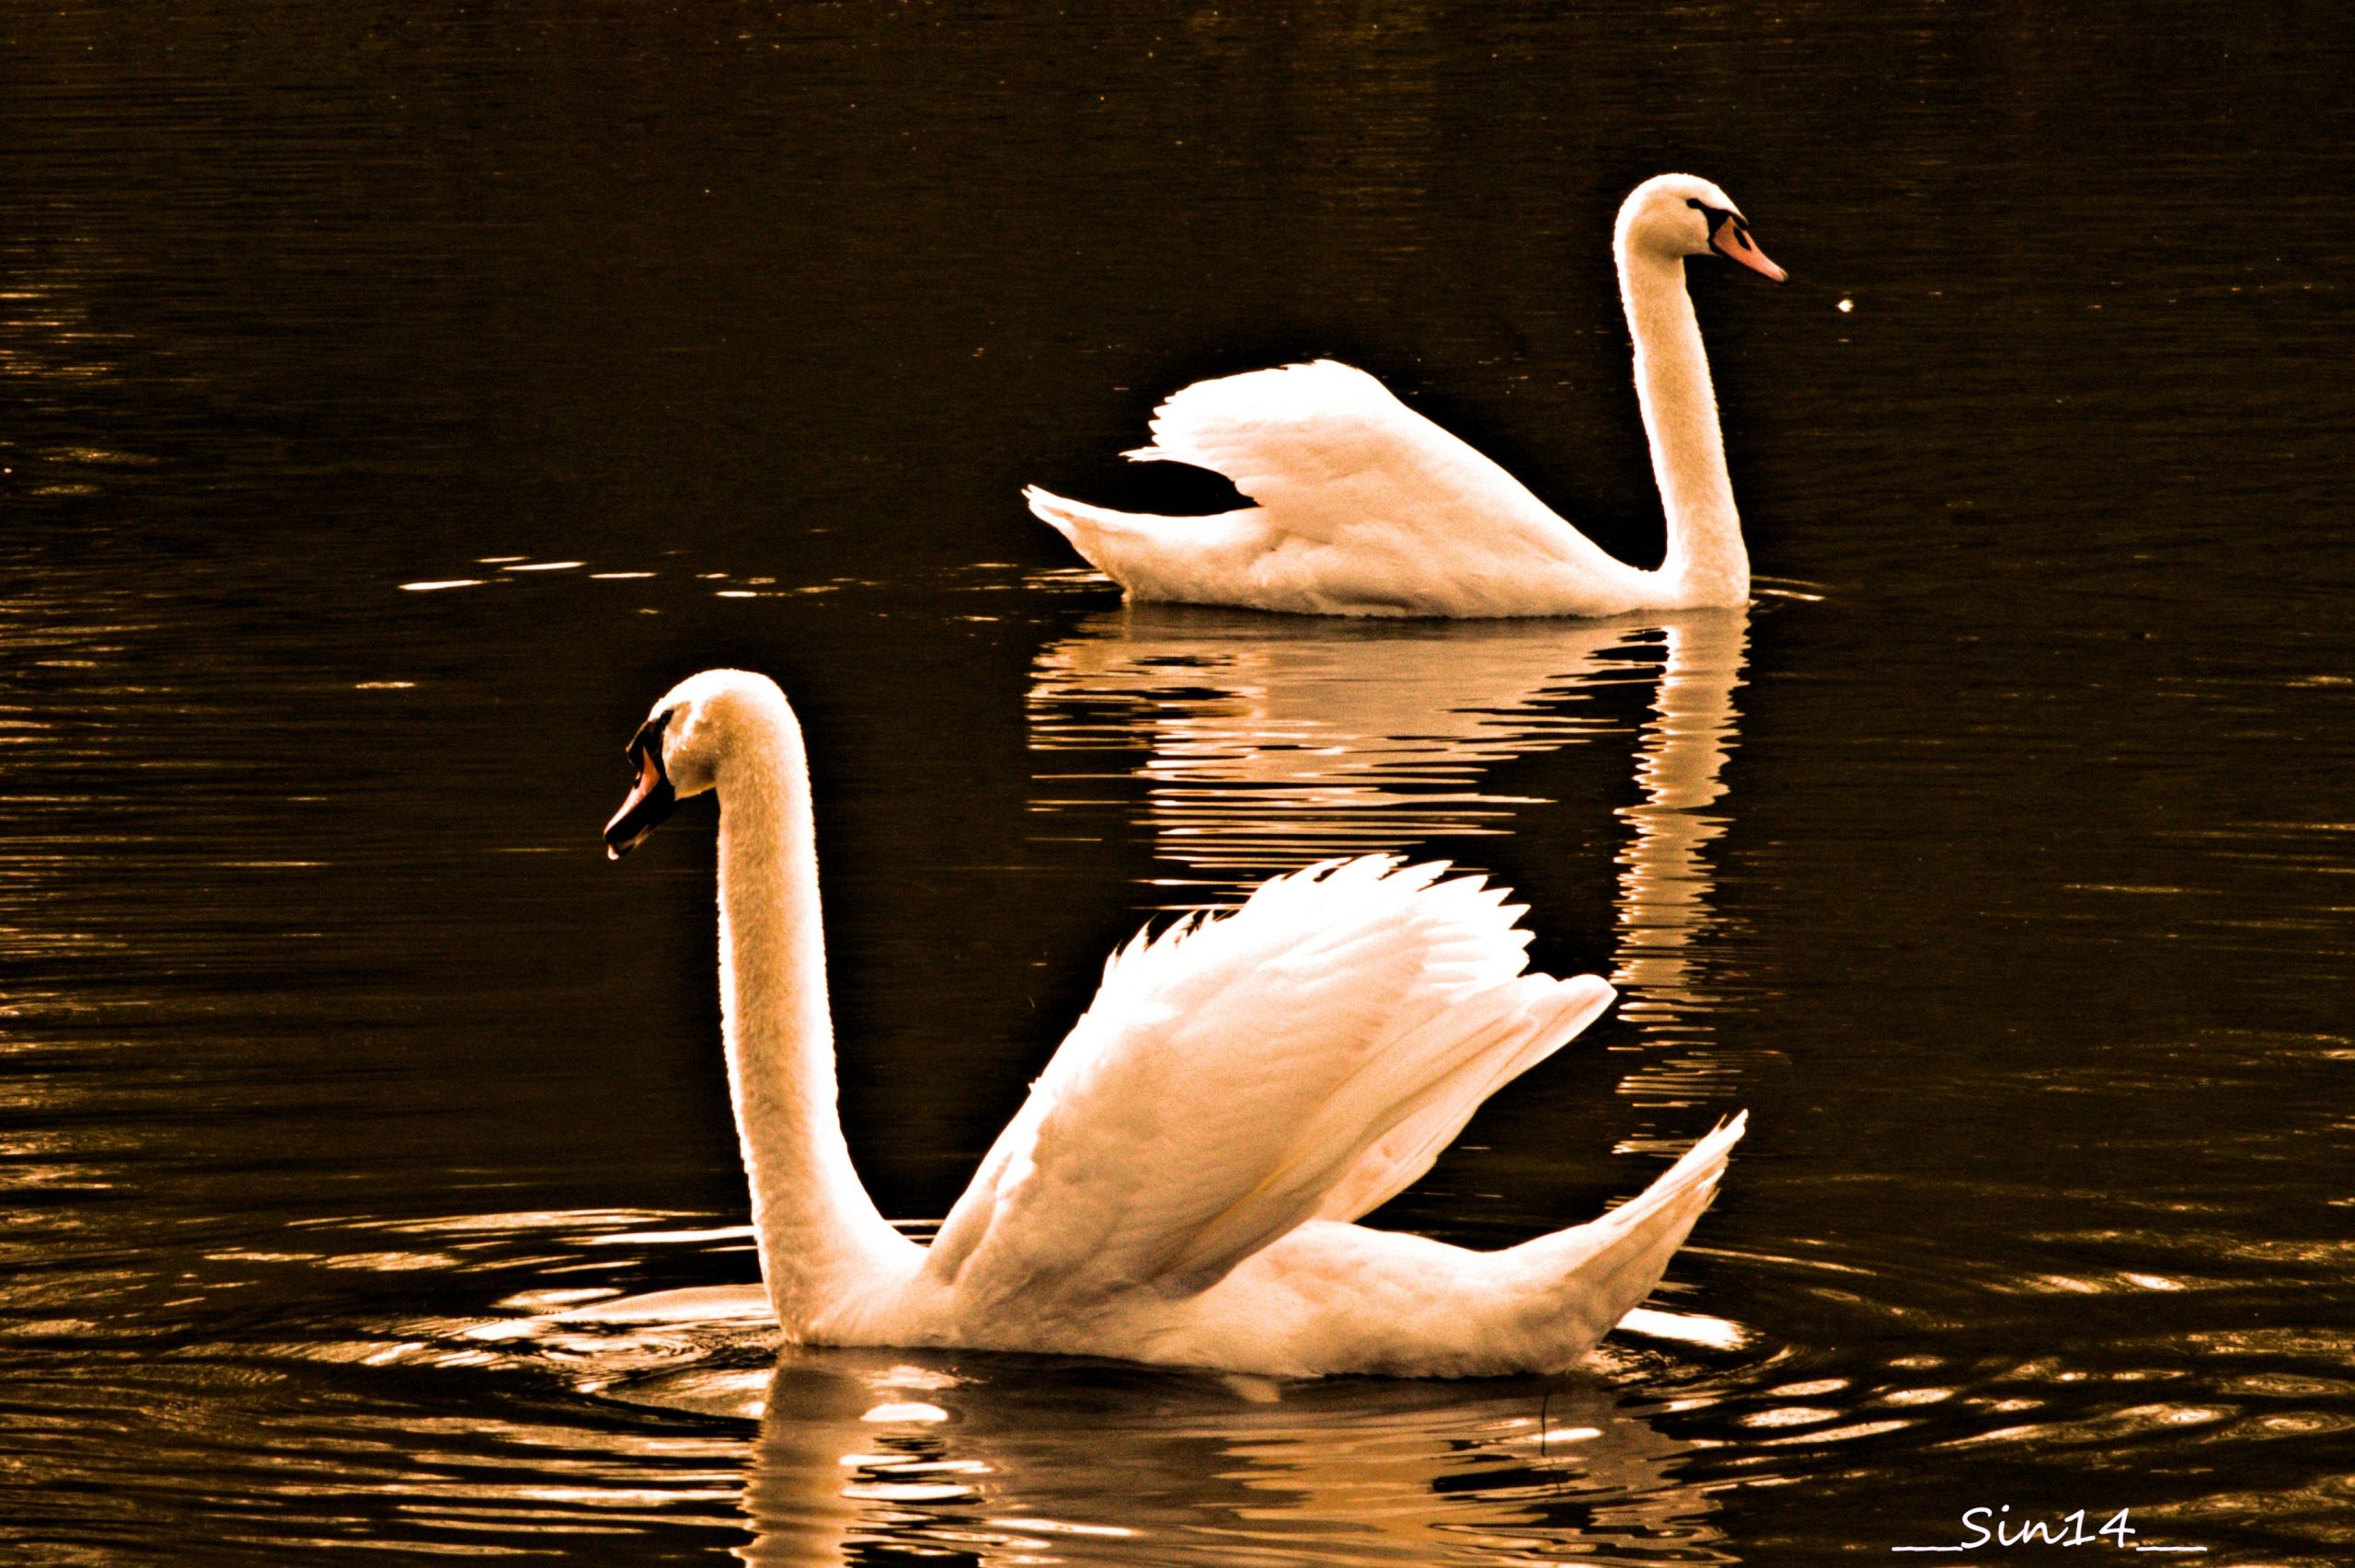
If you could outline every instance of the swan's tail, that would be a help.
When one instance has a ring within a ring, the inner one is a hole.
[[[1104,532],[1132,520],[1122,511],[1108,511],[1100,506],[1089,506],[1084,501],[1070,501],[1034,484],[1021,493],[1033,516],[1073,543],[1071,546],[1097,568],[1105,565],[1089,546]]]
[[[1733,1147],[1745,1134],[1747,1113],[1743,1111],[1706,1136],[1635,1198],[1591,1223],[1535,1239],[1506,1253],[1534,1276],[1549,1276],[1570,1288],[1563,1305],[1579,1320],[1591,1344],[1642,1302],[1659,1282],[1671,1258],[1715,1195]]]
[[[1166,524],[1174,520],[1122,512],[1064,498],[1035,486],[1025,488],[1024,498],[1034,516],[1058,531],[1092,566],[1127,585],[1120,563],[1130,552],[1120,547],[1122,544],[1150,533],[1153,523]]]
[[[1033,486],[1023,492],[1032,514],[1063,534],[1086,559],[1139,600],[1234,601],[1238,588],[1228,580],[1262,550],[1263,514],[1255,507],[1208,516],[1176,517],[1126,512],[1067,499]]]

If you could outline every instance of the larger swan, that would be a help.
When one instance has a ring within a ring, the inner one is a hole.
[[[1490,459],[1402,404],[1370,374],[1327,360],[1189,385],[1160,406],[1152,420],[1153,442],[1127,457],[1192,464],[1223,474],[1255,505],[1212,517],[1129,514],[1066,499],[1034,486],[1024,492],[1031,509],[1137,601],[1173,601],[1313,613],[1473,617],[1611,615],[1631,611],[1741,606],[1748,600],[1750,566],[1728,475],[1709,368],[1684,277],[1684,258],[1715,252],[1779,282],[1786,275],[1759,250],[1733,200],[1708,180],[1671,173],[1640,184],[1620,207],[1614,241],[1622,300],[1634,342],[1635,381],[1667,523],[1666,556],[1656,570],[1637,569],[1605,554]]]
[[[1490,1253],[1350,1224],[1419,1178],[1488,1094],[1565,1044],[1612,1001],[1606,981],[1523,974],[1526,941],[1501,890],[1383,857],[1325,865],[1268,882],[1235,912],[1132,941],[1110,960],[1097,997],[1047,1067],[926,1249],[883,1220],[855,1173],[839,1120],[807,763],[798,724],[778,688],[761,675],[718,670],[690,678],[662,698],[628,748],[638,784],[604,832],[615,858],[639,843],[678,799],[708,790],[719,795],[720,966],[726,1058],[768,1304],[789,1339],[838,1345],[948,1345],[1088,1354],[1272,1374],[1476,1375],[1559,1368],[1574,1361],[1646,1296],[1714,1192],[1742,1120],[1712,1132],[1637,1196],[1598,1220]]]

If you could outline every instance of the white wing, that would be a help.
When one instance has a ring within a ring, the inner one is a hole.
[[[1438,539],[1453,553],[1480,546],[1522,561],[1533,553],[1584,567],[1619,567],[1496,463],[1404,405],[1372,375],[1335,361],[1320,361],[1196,383],[1163,402],[1151,421],[1154,442],[1125,454],[1138,461],[1176,461],[1210,469],[1227,477],[1284,532],[1327,544],[1345,536],[1361,547],[1372,535],[1396,534],[1396,543]]]
[[[1523,975],[1528,934],[1513,927],[1521,910],[1475,877],[1438,883],[1444,867],[1377,857],[1315,867],[1266,883],[1235,912],[1134,940],[1109,962],[1101,990],[990,1152],[933,1243],[926,1270],[973,1306],[1018,1299],[1027,1312],[1065,1311],[1142,1286],[1185,1292],[1212,1284],[1244,1257],[1310,1218],[1352,1219],[1415,1180],[1494,1089],[1557,1048],[1605,1008],[1614,993],[1601,979]]]

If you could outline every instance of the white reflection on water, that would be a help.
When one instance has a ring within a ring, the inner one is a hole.
[[[1652,1031],[1704,1005],[1695,947],[1712,917],[1706,847],[1725,831],[1723,768],[1737,740],[1736,705],[1749,634],[1746,610],[1601,622],[1361,623],[1140,607],[1096,616],[1038,656],[1028,702],[1044,812],[1069,817],[1098,803],[1075,797],[1070,785],[1095,775],[1071,766],[1072,754],[1143,749],[1142,815],[1163,859],[1185,869],[1178,887],[1235,889],[1331,855],[1415,851],[1426,838],[1506,833],[1516,813],[1545,803],[1481,787],[1482,773],[1498,763],[1614,733],[1612,720],[1591,701],[1601,687],[1646,679],[1637,650],[1665,643],[1650,714],[1635,740],[1634,775],[1642,798],[1619,811],[1631,834],[1620,850],[1614,979],[1626,993],[1623,1013]],[[1696,1090],[1693,1062],[1649,1067],[1639,1092],[1676,1102]]]
[[[1702,852],[1725,830],[1727,818],[1704,812],[1727,793],[1720,773],[1735,741],[1736,714],[1731,694],[1740,683],[1747,641],[1747,615],[1740,614],[1686,617],[1666,624],[1667,655],[1635,764],[1642,800],[1619,811],[1633,835],[1620,853],[1619,947],[1614,979],[1628,995],[1622,1010],[1638,1019],[1696,1002],[1694,945],[1710,916],[1708,898],[1715,883]]]
[[[523,1315],[486,1322],[408,1321],[393,1342],[310,1347],[313,1357],[440,1370],[497,1367],[596,1397],[600,1414],[531,1448],[486,1455],[474,1465],[479,1516],[457,1514],[458,1494],[403,1482],[411,1520],[448,1533],[591,1514],[609,1525],[651,1523],[655,1501],[681,1525],[714,1523],[713,1466],[673,1463],[672,1444],[707,1441],[681,1420],[757,1421],[758,1436],[738,1450],[743,1487],[728,1510],[753,1538],[738,1554],[752,1564],[841,1563],[887,1551],[1003,1564],[1039,1562],[1729,1562],[1712,1491],[1685,1467],[1707,1445],[1662,1431],[1665,1417],[1714,1402],[1732,1365],[1663,1346],[1607,1346],[1575,1375],[1498,1379],[1271,1379],[1074,1358],[925,1349],[780,1347],[757,1285],[692,1288],[618,1299],[558,1300],[603,1293],[586,1285],[514,1293],[500,1304]],[[561,1237],[590,1265],[592,1240],[637,1238],[657,1251],[712,1246],[614,1214],[548,1215],[544,1235],[513,1234],[518,1274],[546,1277],[540,1252]],[[1702,1341],[1712,1321],[1652,1314]]]
[[[1581,1561],[1723,1562],[1706,1494],[1671,1477],[1687,1446],[1661,1433],[1604,1383],[1566,1379],[1478,1385],[1366,1379],[1271,1380],[1011,1357],[950,1357],[928,1352],[788,1352],[761,1389],[715,1379],[708,1408],[738,1412],[757,1392],[763,1426],[743,1502],[757,1539],[739,1554],[753,1564],[834,1563],[875,1549],[973,1554],[985,1562]],[[672,1406],[696,1402],[674,1386],[659,1396]]]
[[[1143,747],[1144,813],[1165,859],[1198,874],[1194,885],[1237,888],[1328,856],[1401,849],[1430,836],[1500,833],[1523,798],[1479,790],[1480,771],[1499,761],[1567,744],[1608,728],[1607,719],[1577,710],[1581,688],[1627,673],[1602,658],[1629,642],[1637,628],[1620,623],[1413,623],[1394,626],[1140,606],[1095,617],[1038,656],[1029,699],[1034,750],[1050,755]],[[1041,783],[1091,776],[1066,769],[1040,772]],[[1083,803],[1047,797],[1037,807],[1051,813]]]

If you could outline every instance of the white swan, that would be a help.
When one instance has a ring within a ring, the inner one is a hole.
[[[1644,571],[1613,559],[1493,462],[1401,403],[1369,374],[1327,360],[1189,385],[1164,403],[1152,419],[1153,443],[1125,454],[1133,460],[1182,462],[1221,473],[1257,505],[1214,516],[1178,518],[1119,512],[1028,488],[1029,508],[1136,600],[1214,603],[1295,612],[1459,617],[1608,615],[1632,611],[1738,606],[1748,601],[1749,564],[1727,471],[1709,368],[1683,274],[1684,257],[1714,251],[1780,282],[1786,275],[1757,248],[1735,203],[1709,181],[1671,173],[1640,184],[1620,207],[1614,239],[1622,298],[1633,338],[1637,388],[1666,518],[1667,551],[1659,569]]]
[[[1637,1197],[1597,1220],[1494,1253],[1350,1224],[1419,1178],[1488,1094],[1565,1044],[1613,1000],[1606,981],[1523,974],[1526,941],[1501,890],[1383,857],[1330,864],[1267,882],[1236,911],[1132,941],[1109,962],[1097,997],[1047,1067],[927,1249],[883,1220],[855,1173],[838,1116],[808,771],[799,727],[779,690],[763,676],[719,670],[690,678],[662,698],[628,748],[638,784],[604,832],[615,858],[641,841],[679,796],[718,793],[721,979],[726,1055],[765,1289],[787,1338],[831,1345],[946,1345],[1090,1354],[1274,1374],[1474,1375],[1561,1368],[1580,1356],[1648,1294],[1714,1191],[1742,1119],[1710,1133]]]

